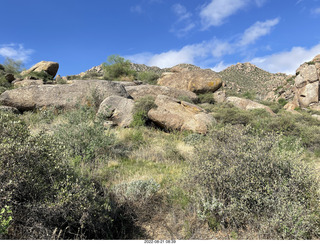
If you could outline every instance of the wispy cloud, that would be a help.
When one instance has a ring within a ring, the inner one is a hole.
[[[244,46],[254,43],[257,39],[270,33],[272,28],[273,27],[278,24],[280,20],[279,18],[275,18],[275,19],[268,20],[264,22],[260,22],[260,21],[257,22],[253,25],[247,29],[245,31],[239,43],[239,45]]]
[[[209,4],[203,7],[200,13],[203,29],[207,29],[212,26],[219,26],[223,24],[228,17],[234,14],[245,7],[250,1],[248,0],[212,0]]]
[[[270,34],[272,28],[278,24],[280,20],[279,18],[274,18],[276,19],[267,20],[263,22],[258,21],[244,31],[244,33],[240,35],[237,39],[227,40],[227,41],[216,39],[214,40],[212,50],[212,55],[215,57],[222,57],[226,55],[231,54],[245,50],[249,45],[254,44],[257,40],[266,35]]]
[[[212,69],[214,71],[219,72],[227,68],[233,64],[225,64],[224,61],[220,61],[219,63],[215,65]]]
[[[313,9],[311,11],[312,14],[316,15],[320,15],[320,7]]]
[[[170,32],[172,32],[179,37],[183,37],[184,36],[196,26],[195,23],[192,22],[192,14],[188,11],[187,11],[186,7],[180,4],[175,4],[172,6],[172,10],[178,18],[177,20],[172,26],[170,30]]]
[[[134,5],[136,6],[132,6],[130,9],[131,12],[133,13],[142,14],[144,12],[141,5]]]
[[[25,62],[29,60],[30,59],[30,55],[35,51],[31,49],[25,49],[23,45],[21,44],[3,44],[1,45],[0,46],[0,56],[7,57],[15,60],[19,60],[23,62]]]
[[[161,68],[171,67],[180,63],[189,63],[193,64],[202,63],[209,63],[208,59],[211,63],[214,60],[218,61],[225,56],[242,52],[261,37],[270,33],[272,27],[279,23],[279,19],[278,18],[271,20],[267,20],[264,22],[257,22],[247,29],[237,39],[225,40],[221,40],[217,38],[214,38],[210,40],[199,43],[184,46],[179,50],[171,50],[159,54],[143,53],[126,57],[134,62],[157,66]],[[222,61],[216,68],[224,67],[224,63]]]
[[[255,2],[258,7],[262,7],[268,0],[255,0]]]
[[[303,63],[311,60],[320,53],[320,43],[310,48],[300,47],[293,47],[290,51],[286,51],[272,54],[267,56],[261,57],[257,57],[251,60],[250,62],[270,72],[281,72],[289,74],[294,74],[297,68]]]

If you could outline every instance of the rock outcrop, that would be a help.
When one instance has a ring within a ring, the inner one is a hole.
[[[42,72],[46,72],[49,75],[53,77],[56,75],[59,68],[59,64],[55,62],[47,61],[41,61],[33,66],[29,69],[21,73],[22,76],[26,76],[31,73],[34,72],[38,72],[38,73]]]
[[[137,86],[129,86],[125,87],[126,90],[131,97],[135,100],[137,100],[143,97],[147,96],[151,96],[156,98],[159,95],[164,95],[172,97],[177,99],[181,99],[185,98],[189,99],[194,102],[195,102],[199,99],[198,98],[196,94],[190,91],[187,91],[174,88],[170,87],[151,85],[141,85]]]
[[[162,77],[159,78],[158,83],[159,85],[176,88],[178,89],[191,91],[196,93],[200,93],[213,92],[219,89],[222,85],[222,81],[219,75],[215,72],[209,69],[201,69],[193,65],[192,68],[184,67],[174,67],[170,69],[174,71],[163,73]]]
[[[13,84],[15,89],[16,88],[28,86],[35,85],[42,85],[44,84],[43,80],[31,80],[25,79],[27,80],[21,80],[15,81]]]
[[[114,95],[110,96],[103,101],[100,105],[99,109],[97,113],[98,116],[102,116],[104,120],[111,121],[113,125],[117,125],[121,127],[128,127],[131,123],[133,120],[133,115],[134,101],[131,99],[126,98]]]
[[[262,109],[266,110],[270,115],[275,116],[275,114],[269,107],[259,103],[255,102],[251,100],[237,97],[227,97],[226,100],[226,102],[233,104],[234,106],[244,110]]]
[[[208,114],[201,108],[195,105],[173,98],[163,95],[158,95],[155,101],[157,108],[151,109],[148,113],[149,119],[159,126],[168,130],[188,130],[203,134],[207,133],[208,129],[215,121],[215,120],[212,116]]]
[[[303,64],[297,69],[296,73],[297,75],[295,79],[295,95],[293,103],[302,108],[308,107],[319,102],[319,86],[320,80],[319,82],[320,76],[320,54],[311,61]]]
[[[72,84],[54,85],[36,85],[24,87],[6,91],[0,95],[0,102],[4,105],[14,107],[22,111],[30,110],[43,107],[51,106],[59,108],[72,108],[79,104],[89,103],[88,102],[93,96],[95,100],[94,102],[99,104],[106,98],[112,95],[116,95],[124,97],[128,97],[129,96],[123,86],[110,81],[92,80],[87,80],[85,81],[78,81]]]

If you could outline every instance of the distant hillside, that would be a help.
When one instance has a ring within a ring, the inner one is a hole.
[[[263,70],[254,65],[250,63],[237,63],[239,64],[233,65],[222,71],[218,73],[221,77],[223,81],[225,90],[231,94],[239,94],[250,93],[255,94],[258,99],[263,99],[268,93],[272,91],[276,91],[288,85],[288,80],[291,76],[281,73],[273,74]]]
[[[287,93],[285,96],[281,96],[287,99],[291,98],[292,92],[291,86],[293,85],[291,81],[291,76],[281,73],[277,73],[275,74],[265,71],[250,63],[237,63],[218,73],[221,77],[223,82],[223,87],[229,95],[249,95],[251,99],[255,98],[259,100],[263,100],[272,93],[272,97],[278,97],[282,94]],[[151,67],[143,64],[138,64],[132,63],[131,66],[132,70],[139,72],[153,72],[160,76],[162,73],[170,71],[176,72],[180,70],[185,70],[200,69],[199,67],[188,64],[182,64],[169,68],[164,69],[154,66]],[[104,74],[102,63],[101,65],[95,66],[88,70],[77,75],[70,77],[76,79],[78,78],[85,79],[95,78],[102,79]]]
[[[138,72],[152,72],[157,74],[160,75],[164,72],[166,72],[170,69],[162,69],[158,67],[154,66],[151,67],[143,64],[139,64],[131,63],[131,69]],[[96,66],[95,66],[90,69],[75,76],[83,78],[92,78],[90,77],[102,78],[104,74],[103,68],[103,64],[100,65]]]

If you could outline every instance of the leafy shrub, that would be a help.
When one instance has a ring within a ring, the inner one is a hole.
[[[117,55],[112,55],[107,58],[107,63],[103,63],[104,74],[104,78],[107,80],[118,80],[123,77],[128,77],[132,76],[132,80],[135,75],[136,75],[135,71],[131,70],[131,64],[129,60],[125,60],[124,58]]]
[[[99,185],[79,176],[66,163],[65,146],[53,137],[44,134],[35,136],[31,136],[25,123],[19,119],[16,115],[0,112],[0,210],[6,205],[10,206],[12,219],[10,230],[4,237],[8,239],[49,239],[53,238],[74,239],[110,238],[112,234],[110,230],[112,227],[107,198]],[[9,218],[5,217],[7,223]]]
[[[134,111],[133,120],[131,124],[132,128],[133,127],[145,126],[149,120],[148,115],[149,110],[153,109],[151,108],[156,108],[156,106],[154,102],[155,100],[155,98],[151,96],[146,96],[136,101],[134,107]]]
[[[148,199],[152,198],[159,190],[160,189],[160,185],[152,179],[148,180],[141,180],[135,181],[128,183],[124,183],[117,185],[113,188],[113,191],[118,197],[122,202],[128,201],[133,202],[139,201],[140,203],[144,203],[148,201]]]
[[[31,72],[25,75],[23,78],[31,77],[33,79],[43,80],[44,82],[53,81],[53,76],[44,71],[38,72],[33,72],[35,71]]]
[[[247,91],[241,96],[247,99],[254,100],[256,96],[256,92],[252,91]]]
[[[12,212],[9,206],[7,206],[7,205],[0,209],[0,238],[3,235],[7,234],[8,230],[9,225],[10,227],[10,223],[12,220],[12,215],[11,217]]]
[[[147,71],[143,72],[139,72],[137,76],[138,80],[140,80],[151,85],[155,85],[157,84],[157,80],[158,80],[160,76],[157,74],[153,72],[150,72]]]
[[[205,103],[214,104],[215,102],[213,95],[213,93],[206,93],[204,94],[199,94],[198,96],[200,103]]]
[[[79,163],[81,162],[90,163],[94,166],[96,162],[97,163],[106,159],[111,156],[112,150],[112,146],[114,142],[114,138],[113,134],[109,133],[105,133],[104,129],[103,124],[97,117],[96,121],[95,116],[96,112],[94,107],[83,106],[75,110],[65,114],[66,119],[66,123],[59,125],[56,129],[55,136],[58,140],[63,142],[67,152],[69,156]]]
[[[6,73],[10,73],[16,75],[18,75],[22,70],[23,65],[22,61],[10,59],[11,58],[6,58],[3,64],[4,69]]]
[[[315,177],[312,167],[299,161],[300,146],[292,141],[292,146],[295,150],[288,151],[282,146],[283,142],[282,137],[274,134],[258,135],[249,127],[237,127],[227,126],[221,129],[213,129],[208,137],[206,142],[196,146],[197,152],[196,156],[191,162],[191,168],[190,175],[193,179],[192,184],[199,187],[196,195],[198,199],[198,213],[203,218],[213,220],[226,228],[248,231],[252,231],[258,233],[261,239],[309,239],[319,237],[319,207],[318,203],[319,195],[318,191],[319,183]]]
[[[81,76],[79,75],[69,75],[71,76],[66,76],[67,80],[76,80],[80,79],[81,81]]]
[[[282,98],[280,98],[279,100],[278,98],[278,103],[283,107],[288,103],[286,99]]]
[[[212,112],[214,112],[214,117],[220,122],[226,124],[230,124],[234,125],[239,124],[246,125],[250,123],[253,119],[253,117],[250,111],[241,110],[229,104],[223,104],[217,106],[212,109]]]

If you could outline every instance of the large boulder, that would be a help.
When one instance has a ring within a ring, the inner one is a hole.
[[[48,85],[34,85],[6,91],[0,95],[0,103],[9,106],[14,107],[22,111],[30,110],[43,107],[51,106],[59,108],[72,108],[79,104],[83,104],[87,103],[91,100],[94,99],[95,104],[100,104],[106,98],[112,95],[116,95],[125,97],[129,96],[123,86],[110,81],[92,80],[86,80],[84,81],[78,81],[72,84]]]
[[[131,99],[126,98],[115,95],[112,95],[105,99],[100,105],[97,115],[100,116],[109,121],[112,121],[113,124],[122,127],[128,127],[131,123],[133,120],[133,115],[134,101]]]
[[[308,107],[312,104],[319,102],[319,80],[320,64],[319,55],[314,58],[312,62],[308,62],[301,65],[296,71],[297,75],[295,79],[295,93],[294,102],[298,104],[302,108]]]
[[[59,68],[59,64],[55,62],[47,61],[41,61],[33,66],[29,69],[21,73],[22,76],[26,76],[31,73],[33,72],[37,72],[39,73],[44,71],[45,72],[53,77],[56,75]]]
[[[266,110],[270,115],[275,116],[275,114],[269,107],[264,105],[245,98],[233,97],[232,96],[226,98],[226,102],[229,103],[233,104],[234,106],[244,110],[262,109]]]
[[[208,114],[201,108],[193,104],[186,102],[170,97],[163,95],[158,95],[155,101],[157,108],[154,108],[149,111],[148,114],[149,119],[159,126],[168,130],[187,130],[203,134],[207,133],[209,127],[216,121],[212,116]]]
[[[179,89],[191,91],[196,93],[200,93],[213,92],[219,89],[222,85],[222,81],[219,75],[215,72],[209,69],[194,68],[190,70],[187,68],[183,68],[175,68],[173,72],[163,73],[162,77],[158,81],[159,85],[171,87]]]
[[[196,94],[190,91],[187,91],[165,86],[147,85],[141,85],[137,86],[129,86],[125,87],[126,90],[131,97],[135,100],[137,100],[143,97],[147,96],[151,96],[156,98],[159,95],[164,95],[183,100],[184,98],[192,101],[195,102],[199,99],[198,98]]]
[[[44,84],[43,80],[31,80],[25,79],[27,80],[21,80],[15,81],[13,84],[15,89],[16,88],[28,86],[35,85],[42,85]]]

